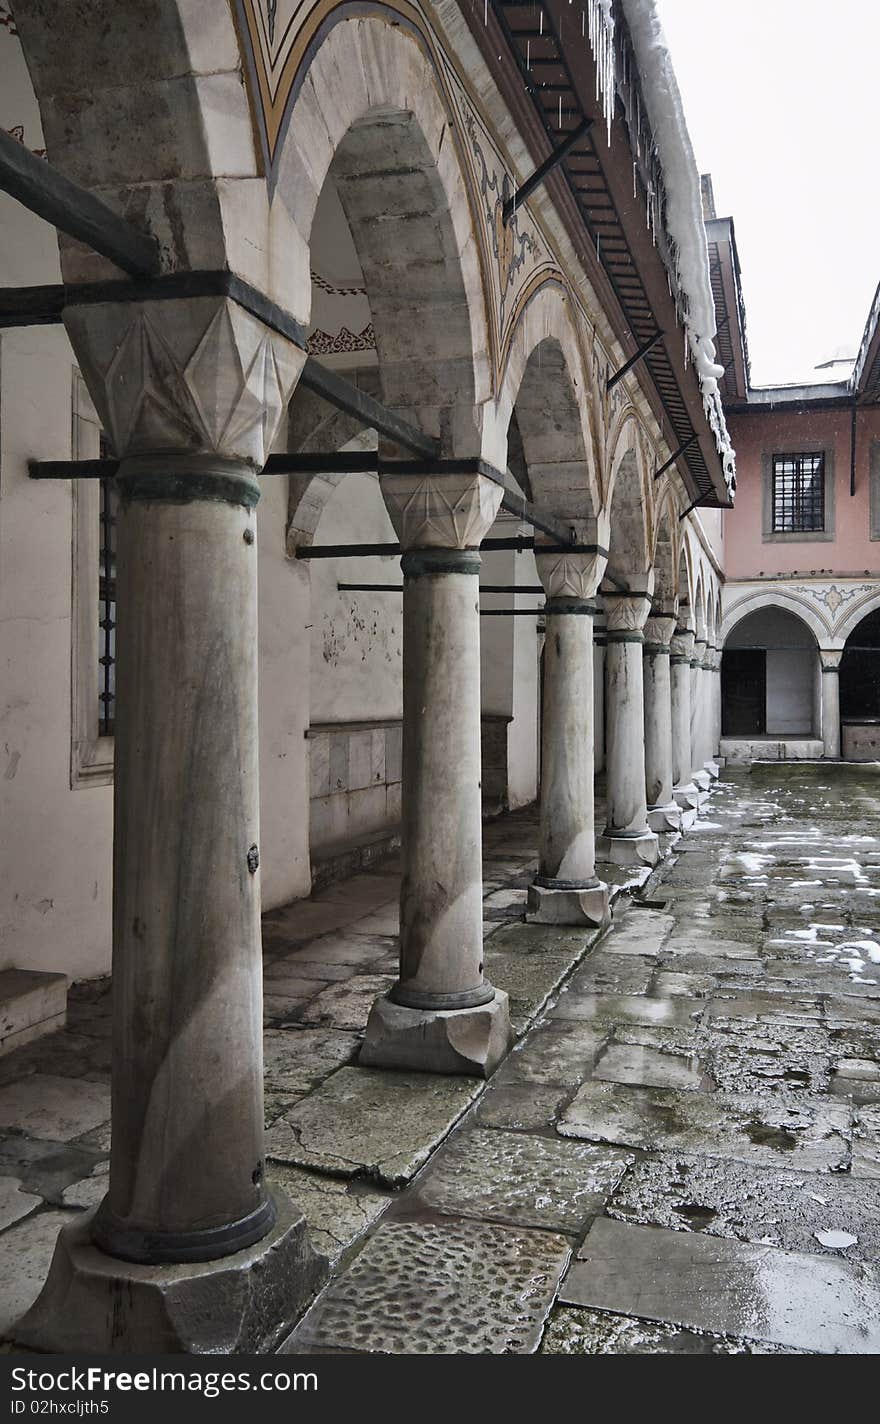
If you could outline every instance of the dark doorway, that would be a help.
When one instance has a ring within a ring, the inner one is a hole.
[[[724,650],[721,669],[722,685],[722,736],[741,736],[764,735],[766,727],[766,653],[764,649],[740,648]]]
[[[880,718],[880,610],[875,610],[860,622],[848,639],[840,665],[840,708],[842,721],[874,721]]]

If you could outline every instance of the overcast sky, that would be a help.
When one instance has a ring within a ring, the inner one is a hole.
[[[673,59],[698,167],[712,173],[717,215],[734,218],[742,273],[753,384],[775,384],[824,377],[811,369],[844,348],[853,356],[858,348],[880,271],[880,0],[670,0],[657,0]]]

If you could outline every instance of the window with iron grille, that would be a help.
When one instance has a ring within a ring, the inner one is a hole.
[[[98,654],[99,671],[98,682],[98,715],[100,736],[112,736],[114,732],[116,625],[116,544],[117,498],[114,482],[110,479],[101,479],[100,484],[100,504]],[[101,441],[101,458],[107,458],[104,437]]]
[[[823,531],[825,526],[825,465],[823,452],[810,453],[774,454],[772,464],[772,531],[781,533],[814,531]]]

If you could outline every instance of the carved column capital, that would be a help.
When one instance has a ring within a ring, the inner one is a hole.
[[[644,632],[646,653],[664,655],[668,653],[675,628],[676,620],[674,614],[668,614],[651,610],[645,624]]]
[[[844,649],[819,649],[819,655],[822,673],[838,673],[840,664],[843,654]]]
[[[500,485],[487,476],[471,472],[424,476],[383,471],[380,475],[380,484],[386,507],[403,549],[473,549],[478,547],[493,523],[501,503],[503,491]]]
[[[672,636],[670,647],[671,658],[674,663],[690,662],[693,653],[695,637],[693,630],[680,627],[676,627]]]
[[[212,457],[261,470],[305,360],[305,352],[228,298],[210,297],[66,307],[63,320],[98,412],[119,459],[167,463],[168,456]]]
[[[650,594],[643,592],[627,592],[614,590],[604,594],[608,641],[642,641],[643,631],[650,612]]]

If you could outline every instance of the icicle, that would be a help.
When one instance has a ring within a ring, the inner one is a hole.
[[[558,111],[558,127],[561,132],[562,126],[562,98],[560,94],[559,98]]]
[[[527,71],[530,70],[530,40],[527,39],[527,46],[526,63]]]
[[[539,35],[543,36],[543,10],[541,10],[539,16]]]
[[[488,18],[488,0],[484,0],[484,26],[488,25],[487,24]]]

